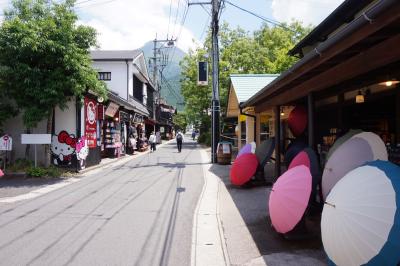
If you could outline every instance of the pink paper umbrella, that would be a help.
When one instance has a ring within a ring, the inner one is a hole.
[[[247,154],[243,154],[237,158],[235,160],[231,169],[230,174],[232,184],[241,186],[242,185],[249,181],[250,179],[255,173],[257,169],[258,165],[258,161],[256,155],[251,153],[245,153]]]
[[[312,177],[309,168],[303,165],[299,165],[290,169],[278,178],[272,189],[269,199],[269,211],[272,223],[276,231],[282,233],[287,233],[293,229],[301,219],[307,207],[311,192]]]
[[[4,174],[2,170],[0,168],[0,177],[4,176]]]

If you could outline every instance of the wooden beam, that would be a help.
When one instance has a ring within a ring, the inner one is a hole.
[[[281,159],[280,152],[281,154],[280,147],[281,140],[280,137],[280,106],[275,106],[274,111],[274,119],[275,141],[275,179],[276,181],[281,174]]]
[[[314,126],[314,97],[313,92],[310,92],[308,95],[307,99],[308,99],[307,103],[308,109],[308,146],[312,149],[316,148],[315,147]]]
[[[346,38],[344,38],[325,50],[322,56],[313,58],[308,62],[301,66],[293,72],[289,73],[285,78],[279,81],[259,96],[257,100],[251,104],[255,106],[264,101],[279,90],[286,86],[290,86],[292,82],[301,77],[306,73],[319,66],[336,56],[344,52],[354,45],[372,35],[386,26],[400,19],[400,5],[395,5],[394,7],[383,13],[379,17],[375,18],[373,23],[364,25]],[[291,69],[287,70],[291,72]]]
[[[280,105],[305,96],[312,91],[318,91],[353,78],[366,73],[375,69],[400,60],[400,49],[398,49],[400,41],[400,34],[398,34],[393,37],[373,47],[326,71],[300,84],[300,85],[285,91],[275,97],[273,97],[255,107],[256,112],[261,112],[275,105]]]
[[[397,90],[396,95],[396,99],[395,106],[396,110],[395,115],[395,121],[396,139],[396,143],[399,144],[400,142],[400,94],[399,87],[397,87],[396,90]]]

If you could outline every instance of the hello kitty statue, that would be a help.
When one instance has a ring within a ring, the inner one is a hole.
[[[89,151],[89,146],[88,148],[86,137],[84,136],[79,139],[76,145],[76,154],[80,169],[84,169],[86,165],[86,159],[88,155]]]
[[[62,131],[57,135],[52,135],[51,151],[53,155],[53,161],[54,165],[66,166],[71,165],[72,157],[75,151],[76,145],[76,140],[74,135],[69,135],[67,131]]]

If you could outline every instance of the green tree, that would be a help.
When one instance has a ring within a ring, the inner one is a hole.
[[[287,52],[301,39],[310,31],[310,27],[304,27],[298,22],[293,22],[290,24],[284,24],[285,28],[281,27],[270,27],[266,24],[262,26],[259,30],[253,33],[247,32],[240,28],[231,29],[227,23],[220,26],[219,39],[220,51],[219,74],[221,114],[225,114],[229,85],[229,78],[230,74],[269,73],[280,73],[284,71],[294,64],[298,59],[287,55]],[[208,51],[211,51],[211,46],[210,35],[208,35],[203,48],[199,48],[189,53],[181,62],[183,78],[181,82],[181,90],[186,103],[186,112],[189,122],[195,124],[201,124],[203,132],[210,129],[210,117],[207,111],[210,106],[211,100],[211,84],[207,87],[201,87],[197,86],[197,61],[204,58]]]
[[[96,45],[96,33],[93,28],[77,24],[77,16],[73,9],[75,0],[67,0],[59,2],[48,0],[14,0],[10,9],[4,12],[5,18],[0,28],[0,90],[15,102],[16,107],[22,112],[24,125],[28,128],[33,128],[42,120],[47,118],[47,133],[51,133],[53,109],[58,106],[62,109],[66,108],[66,102],[68,98],[75,96],[81,99],[89,89],[106,99],[106,85],[98,80],[96,71],[91,67],[89,49]],[[47,146],[46,152],[49,160],[49,150]]]
[[[188,124],[187,121],[186,117],[187,117],[185,113],[175,113],[173,117],[173,122],[178,129],[185,130]]]

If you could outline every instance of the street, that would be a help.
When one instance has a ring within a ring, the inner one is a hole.
[[[200,152],[196,142],[185,140],[181,154],[177,152],[175,140],[154,151],[117,166],[106,166],[77,182],[36,198],[14,203],[0,203],[0,265],[190,265],[192,228],[194,211],[204,183]]]

